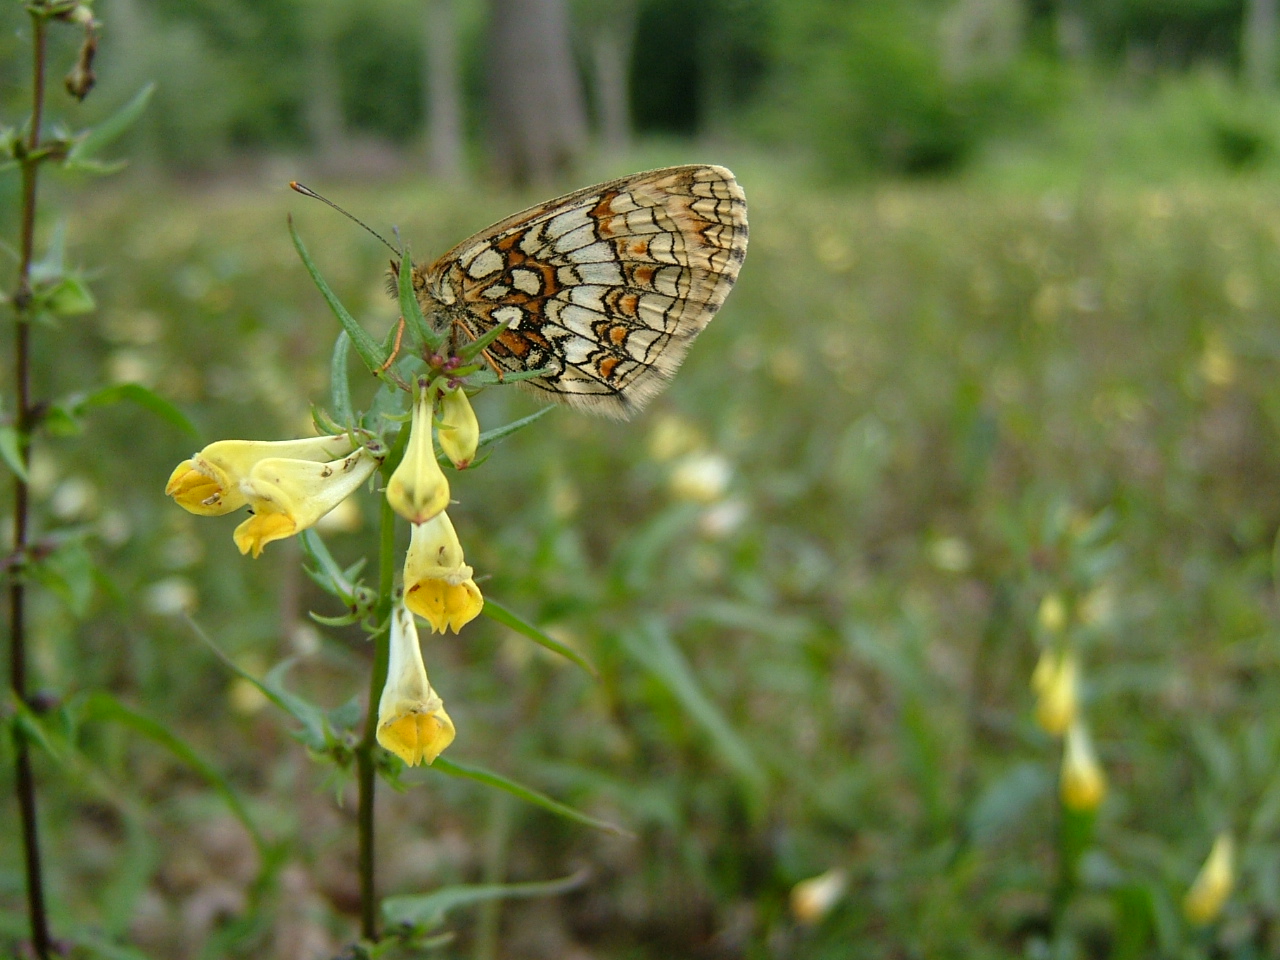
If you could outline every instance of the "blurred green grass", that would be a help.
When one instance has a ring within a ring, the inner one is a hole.
[[[1120,936],[1111,897],[1130,885],[1151,892],[1166,955],[1202,956],[1213,944],[1178,928],[1175,906],[1219,827],[1233,826],[1242,844],[1242,883],[1217,942],[1233,956],[1273,950],[1280,895],[1280,693],[1275,538],[1280,521],[1280,274],[1280,186],[1248,178],[1135,189],[1029,192],[960,183],[817,191],[759,160],[737,166],[750,203],[751,245],[739,284],[665,396],[630,425],[556,412],[454,481],[455,522],[485,590],[584,650],[602,669],[598,684],[488,621],[425,643],[426,664],[460,731],[450,755],[497,769],[640,834],[634,843],[591,833],[425,771],[406,794],[385,793],[380,832],[387,895],[484,878],[548,879],[589,863],[596,877],[585,894],[505,909],[507,943],[528,955],[581,943],[600,956],[1003,956],[1038,949],[1054,877],[1056,746],[1032,724],[1027,682],[1038,651],[1034,612],[1047,591],[1066,596],[1086,675],[1086,709],[1112,787],[1067,934],[1100,954]],[[149,834],[42,763],[54,903],[163,955],[246,956],[305,934],[323,946],[351,936],[354,887],[353,806],[336,807],[301,750],[173,616],[185,604],[221,646],[255,672],[295,655],[294,683],[331,707],[362,689],[368,652],[355,635],[306,627],[305,610],[333,613],[297,572],[297,552],[276,544],[256,563],[235,554],[231,520],[195,520],[162,497],[168,470],[203,443],[222,437],[278,438],[306,432],[308,402],[324,402],[335,323],[297,261],[283,225],[288,210],[337,293],[380,336],[395,317],[385,290],[386,250],[345,222],[279,187],[134,182],[67,199],[72,259],[102,273],[98,315],[58,330],[40,377],[50,393],[89,389],[106,376],[143,382],[183,407],[203,431],[198,441],[123,408],[98,413],[85,437],[61,439],[34,467],[39,495],[61,520],[99,525],[106,573],[89,616],[79,623],[51,596],[40,601],[34,659],[44,686],[61,693],[104,687],[170,724],[229,775],[282,852],[265,886],[251,887],[253,855],[205,786],[147,746],[106,732],[83,746],[149,806]],[[331,191],[370,224],[394,223],[421,260],[537,197],[391,184]],[[850,871],[851,891],[817,929],[798,928],[786,915],[790,887],[835,865]],[[702,452],[732,465],[727,489],[699,504],[672,486],[681,456]],[[534,410],[527,396],[501,389],[477,401],[483,426]],[[372,551],[373,497],[364,497],[364,525],[330,541],[345,563]],[[22,887],[10,830],[0,840],[0,902],[17,907]],[[91,891],[110,880],[124,891],[103,906]]]

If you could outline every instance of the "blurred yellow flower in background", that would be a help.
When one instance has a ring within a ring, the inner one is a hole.
[[[1046,649],[1042,654],[1032,675],[1031,686],[1037,697],[1035,716],[1037,724],[1048,733],[1055,736],[1063,736],[1078,715],[1078,695],[1079,673],[1078,662],[1072,652]]]
[[[1234,886],[1234,844],[1231,835],[1225,831],[1218,834],[1203,866],[1184,897],[1182,907],[1184,915],[1191,924],[1202,925],[1210,923],[1219,916]]]
[[[1074,812],[1086,812],[1094,810],[1101,804],[1106,792],[1106,778],[1097,758],[1087,731],[1079,719],[1071,724],[1066,733],[1060,783],[1060,792],[1063,805]]]
[[[792,889],[790,895],[790,903],[792,914],[801,924],[814,925],[827,915],[844,894],[848,883],[847,873],[844,869],[834,868],[821,874],[797,883]]]

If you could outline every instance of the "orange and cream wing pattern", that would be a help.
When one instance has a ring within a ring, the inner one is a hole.
[[[545,369],[547,373],[524,383],[550,400],[621,419],[631,417],[661,390],[672,377],[696,337],[712,319],[733,286],[746,253],[748,230],[744,193],[729,170],[718,166],[694,165],[660,169],[589,187],[510,217],[456,246],[427,269],[417,285],[426,313],[473,338],[504,322],[508,326],[488,348],[493,361],[511,371]]]

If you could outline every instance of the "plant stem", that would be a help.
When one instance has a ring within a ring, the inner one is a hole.
[[[376,881],[374,851],[375,828],[374,813],[376,774],[374,759],[376,740],[378,702],[388,671],[391,598],[394,582],[395,538],[395,514],[385,496],[381,502],[379,557],[379,614],[388,626],[374,635],[375,653],[370,679],[365,727],[362,738],[356,749],[358,800],[359,867],[361,907],[361,934],[364,939],[374,941],[378,940]]]
[[[31,314],[30,272],[33,259],[39,159],[36,153],[40,143],[45,83],[46,21],[39,13],[32,12],[33,79],[33,103],[26,153],[22,160],[22,203],[20,233],[20,260],[17,286],[13,298],[16,316],[14,355],[16,425],[20,459],[27,464],[33,418],[30,384]],[[39,848],[35,786],[27,736],[15,722],[14,726],[16,785],[20,813],[32,945],[37,959],[48,960],[51,942],[44,898],[42,870]],[[29,487],[25,476],[14,474],[13,548],[9,568],[10,685],[15,698],[30,706],[27,687],[24,565],[29,542]]]

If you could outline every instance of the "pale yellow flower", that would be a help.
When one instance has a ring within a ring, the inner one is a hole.
[[[421,763],[431,764],[455,738],[455,728],[444,708],[442,700],[431,688],[425,668],[413,616],[403,604],[397,604],[392,615],[387,679],[379,703],[376,737],[379,744],[411,766]]]
[[[1106,793],[1106,778],[1097,758],[1087,731],[1078,719],[1071,724],[1066,733],[1060,781],[1060,793],[1063,804],[1069,809],[1078,812],[1094,811],[1101,803]]]
[[[1061,632],[1065,626],[1067,613],[1066,605],[1061,595],[1056,593],[1049,593],[1043,597],[1037,612],[1037,620],[1040,627],[1047,632],[1055,634]]]
[[[444,391],[441,402],[441,415],[438,430],[438,437],[441,449],[457,469],[463,469],[470,465],[476,454],[480,435],[479,424],[465,391],[460,388]]]
[[[430,391],[424,387],[420,391],[414,406],[408,443],[402,460],[387,482],[386,497],[395,511],[415,524],[424,523],[444,510],[449,503],[450,493],[448,482],[437,461],[433,442]]]
[[[240,485],[257,463],[268,458],[324,462],[344,457],[355,449],[351,439],[347,434],[282,441],[221,440],[209,445],[175,468],[167,483],[165,492],[187,511],[206,516],[223,515],[244,506],[247,501]]]
[[[843,896],[849,879],[845,870],[836,868],[798,883],[792,889],[790,895],[790,903],[792,914],[801,924],[812,925],[820,921]]]
[[[311,526],[359,488],[378,467],[382,459],[381,451],[376,454],[367,447],[362,447],[342,459],[324,462],[272,457],[258,461],[238,488],[255,514],[235,529],[234,539],[241,552],[259,556],[266,544],[291,536]]]
[[[1042,654],[1032,675],[1031,686],[1038,696],[1035,714],[1036,723],[1048,733],[1055,736],[1063,736],[1078,714],[1079,669],[1076,658],[1070,651],[1058,652],[1047,648]]]
[[[1234,843],[1229,833],[1223,832],[1218,834],[1209,854],[1200,871],[1183,899],[1182,906],[1184,915],[1191,924],[1202,925],[1210,923],[1218,917],[1234,886]]]
[[[447,513],[441,512],[430,521],[413,527],[404,569],[405,605],[428,622],[433,632],[444,632],[450,628],[456,633],[482,611],[485,602],[473,579],[473,569],[464,562],[463,550]]]

